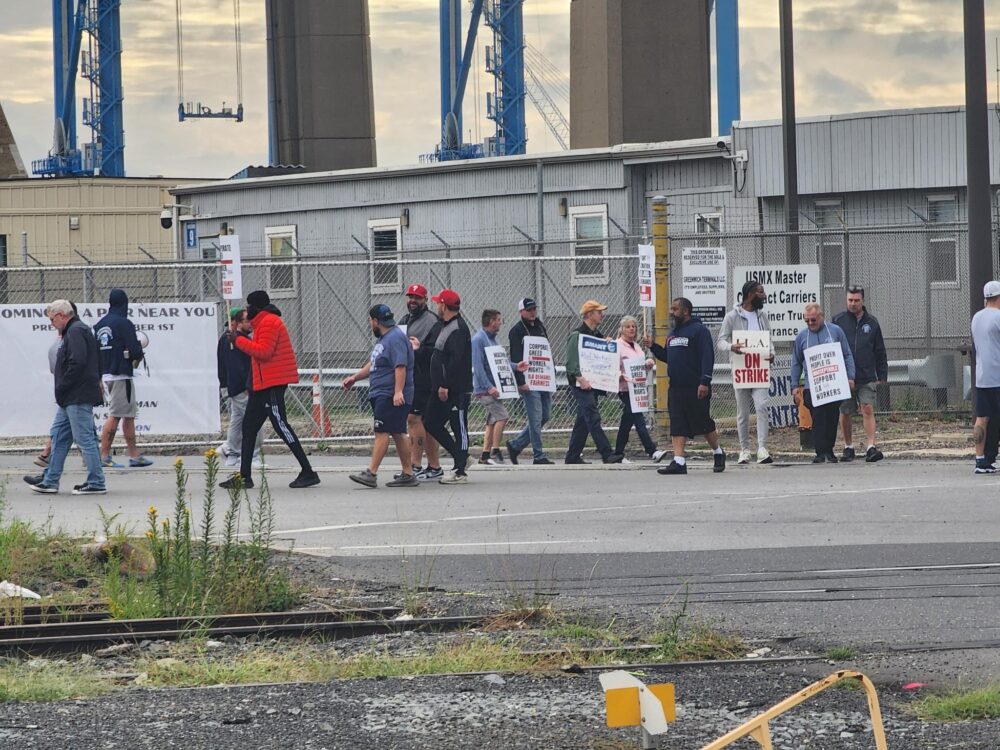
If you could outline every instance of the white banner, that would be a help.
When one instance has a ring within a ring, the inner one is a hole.
[[[578,351],[581,374],[590,384],[592,389],[617,394],[620,374],[619,360],[616,341],[610,341],[582,334],[578,338]]]
[[[655,250],[653,245],[638,245],[638,268],[639,302],[640,307],[656,308],[655,264]]]
[[[734,331],[732,333],[732,343],[742,345],[743,353],[730,352],[730,357],[734,389],[770,388],[770,363],[768,359],[770,352],[770,334],[766,331]]]
[[[501,345],[485,347],[485,353],[500,399],[510,399],[519,397],[517,385],[507,353]]]
[[[807,372],[807,380],[813,406],[821,406],[827,403],[848,399],[851,395],[845,360],[840,343],[836,342],[818,345],[805,349],[803,353]]]
[[[646,359],[642,357],[634,357],[621,360],[628,386],[631,409],[633,413],[645,413],[649,411],[649,371],[646,366]]]
[[[550,344],[546,337],[525,336],[523,340],[524,350],[524,360],[529,363],[529,368],[524,373],[525,381],[530,391],[557,392],[556,372]]]
[[[753,277],[763,285],[767,300],[764,310],[770,321],[772,341],[779,342],[793,341],[803,326],[802,313],[805,305],[812,302],[820,303],[820,283],[819,266],[815,264],[790,266],[743,266],[735,268],[733,304],[741,304],[740,291],[744,283]]]
[[[728,309],[727,290],[727,275],[726,250],[722,248],[683,248],[682,253],[682,295],[691,301],[693,308],[692,314],[698,317],[707,325],[721,323]]]
[[[222,235],[219,240],[222,269],[221,277],[222,283],[222,295],[225,300],[239,300],[243,298],[242,287],[242,277],[240,248],[238,235]]]
[[[216,351],[219,330],[216,305],[211,303],[167,303],[163,304],[130,304],[129,315],[138,332],[147,336],[146,362],[135,371],[135,386],[138,410],[135,427],[140,440],[145,435],[217,434],[220,428]],[[45,316],[46,305],[1,305],[0,310],[0,341],[4,342],[7,356],[0,358],[0,381],[16,398],[8,399],[0,413],[0,437],[36,436],[48,434],[55,410],[53,378],[48,369],[47,351],[57,334]],[[107,304],[79,304],[80,319],[91,327],[107,312]],[[107,416],[107,408],[99,406],[94,408],[96,425],[102,425]]]

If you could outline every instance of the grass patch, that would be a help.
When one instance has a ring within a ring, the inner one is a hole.
[[[826,651],[825,658],[829,661],[839,662],[842,661],[849,661],[855,659],[857,654],[851,647],[832,647]]]
[[[918,717],[924,721],[947,722],[978,720],[1000,717],[1000,686],[991,686],[967,691],[955,691],[939,695],[931,695],[916,702],[913,706]]]
[[[66,663],[37,660],[0,666],[0,702],[44,702],[103,695],[116,689],[115,685],[107,678],[91,668]]]

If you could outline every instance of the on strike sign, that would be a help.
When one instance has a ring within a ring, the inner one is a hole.
[[[770,352],[770,334],[766,331],[734,331],[732,335],[733,344],[742,345],[743,349],[742,353],[731,352],[731,361],[733,384],[734,389],[770,388],[770,363],[768,359]]]

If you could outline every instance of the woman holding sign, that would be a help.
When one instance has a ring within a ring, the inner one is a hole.
[[[655,361],[647,356],[643,349],[636,341],[638,333],[637,319],[627,314],[621,318],[617,337],[620,371],[618,396],[622,404],[622,412],[616,442],[615,453],[623,455],[633,426],[647,454],[654,462],[659,463],[667,451],[658,449],[649,433],[644,416],[649,404],[649,382],[648,373],[655,365]]]

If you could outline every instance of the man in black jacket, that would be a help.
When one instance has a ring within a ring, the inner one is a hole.
[[[431,299],[438,305],[438,320],[428,337],[434,341],[428,353],[427,346],[421,345],[417,350],[418,357],[429,362],[431,395],[423,416],[424,428],[452,457],[455,463],[453,472],[439,479],[440,484],[464,484],[468,482],[466,471],[469,447],[467,417],[472,390],[471,332],[460,314],[461,298],[454,290],[445,289]],[[453,435],[449,433],[445,425],[450,422]]]
[[[413,474],[419,480],[426,481],[443,478],[443,471],[440,466],[438,442],[424,430],[422,416],[431,397],[429,355],[426,357],[416,356],[413,370],[414,396],[407,422],[407,428],[411,443],[411,460],[413,464]],[[398,326],[405,327],[408,338],[419,346],[426,346],[429,353],[434,344],[430,337],[431,332],[438,320],[438,316],[427,307],[428,291],[424,285],[416,283],[407,286],[407,312],[399,321]],[[428,465],[422,468],[422,456],[426,452]]]
[[[876,422],[874,414],[878,384],[886,382],[888,375],[888,365],[886,348],[878,320],[868,312],[865,306],[864,287],[850,286],[847,295],[847,310],[834,317],[832,322],[843,330],[846,335],[855,363],[855,387],[850,399],[841,402],[840,419],[845,445],[841,460],[852,461],[856,456],[852,441],[852,418],[857,412],[860,405],[867,442],[865,462],[876,462],[882,459],[883,455],[876,445]]]
[[[710,332],[700,319],[692,316],[692,303],[686,298],[680,297],[671,302],[670,313],[674,326],[663,347],[654,342],[647,335],[645,342],[655,357],[667,363],[670,382],[668,392],[668,408],[674,457],[669,466],[657,470],[659,474],[678,475],[687,473],[685,452],[687,440],[703,433],[713,452],[713,471],[719,473],[725,470],[726,456],[720,445],[716,425],[710,415],[711,387],[714,366],[715,346]]]
[[[51,324],[62,333],[62,343],[58,351],[54,373],[55,397],[58,407],[51,429],[52,449],[48,466],[42,475],[24,477],[24,481],[37,493],[48,494],[57,493],[66,457],[73,443],[77,444],[83,456],[87,469],[86,482],[73,488],[73,495],[102,495],[107,492],[94,427],[93,406],[104,403],[100,382],[100,368],[97,341],[91,329],[76,317],[71,303],[66,300],[57,300],[50,304],[46,312]]]
[[[518,456],[526,447],[530,440],[533,450],[533,463],[537,465],[550,465],[554,463],[545,456],[542,440],[542,429],[549,420],[551,413],[551,392],[531,390],[526,381],[525,374],[515,366],[525,360],[524,338],[528,336],[532,337],[547,338],[547,332],[542,320],[538,317],[537,302],[531,298],[524,298],[519,301],[520,321],[509,329],[510,360],[514,367],[514,375],[527,415],[527,425],[511,440],[506,443],[511,463],[518,464]]]
[[[229,421],[227,439],[221,445],[219,451],[228,467],[239,467],[242,447],[242,426],[249,398],[249,391],[251,375],[251,358],[236,347],[224,331],[217,344],[217,371],[219,383],[229,404]],[[238,337],[248,337],[252,329],[246,315],[245,309],[235,307],[230,309],[229,330],[234,331]],[[259,432],[254,450],[252,468],[263,468],[260,458],[261,435]]]

